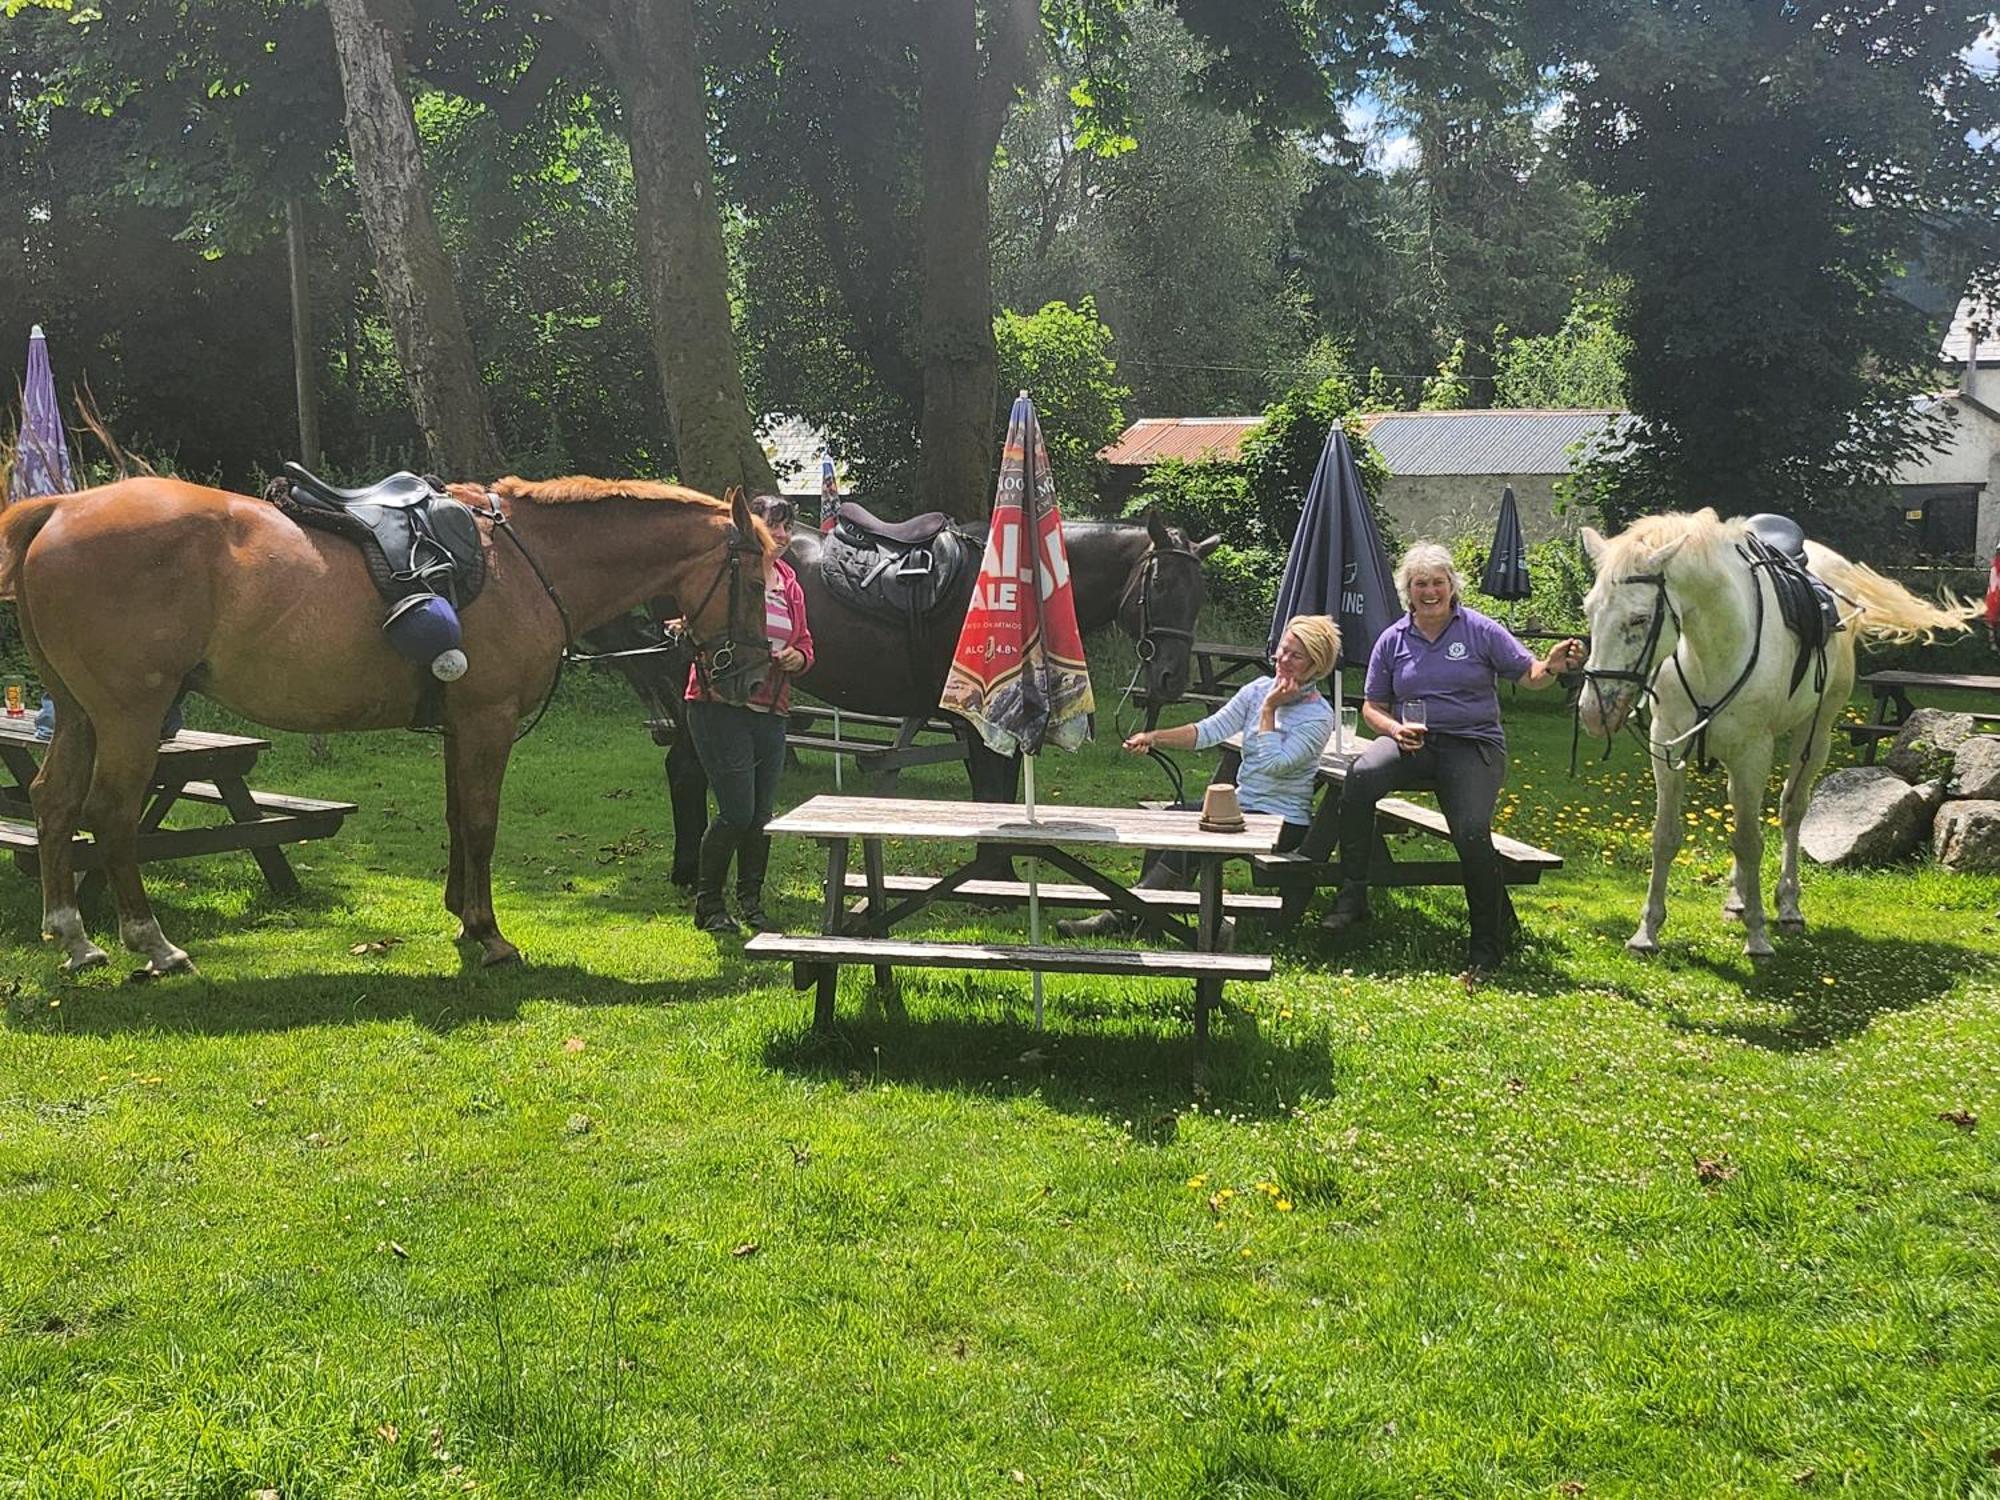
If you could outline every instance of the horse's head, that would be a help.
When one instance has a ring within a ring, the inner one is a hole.
[[[1690,533],[1653,523],[1691,520],[1684,516],[1648,518],[1609,540],[1592,528],[1584,527],[1581,538],[1598,576],[1583,604],[1589,624],[1590,650],[1577,712],[1584,732],[1607,739],[1624,725],[1640,699],[1648,695],[1656,669],[1677,649],[1681,621],[1669,595],[1668,568]]]
[[[724,510],[715,513],[707,544],[689,558],[676,591],[681,598],[695,601],[685,614],[686,628],[702,654],[711,692],[723,701],[742,705],[769,677],[771,662],[765,620],[765,593],[777,548],[771,532],[753,514],[740,490],[731,489]]]
[[[1166,524],[1155,511],[1146,516],[1148,547],[1135,561],[1120,597],[1119,624],[1138,644],[1145,694],[1155,703],[1178,701],[1186,690],[1196,622],[1207,592],[1200,560],[1221,541],[1218,535],[1191,544],[1180,529]]]

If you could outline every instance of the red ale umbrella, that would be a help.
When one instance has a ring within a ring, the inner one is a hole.
[[[1026,820],[1035,822],[1034,757],[1046,742],[1073,750],[1088,738],[1094,703],[1077,620],[1070,571],[1046,449],[1032,403],[1024,390],[1012,406],[985,552],[940,706],[969,720],[995,753],[1025,755]],[[1037,861],[1029,861],[1030,941],[1040,943]],[[1043,1016],[1042,973],[1033,975],[1035,1025],[1040,1029]]]
[[[1094,703],[1084,655],[1056,495],[1038,419],[1025,391],[1012,408],[983,561],[940,705],[968,719],[995,753],[1035,755],[1046,742],[1074,750],[1088,738]],[[1033,816],[1032,761],[1027,779],[1029,815]]]

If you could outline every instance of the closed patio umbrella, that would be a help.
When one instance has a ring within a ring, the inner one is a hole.
[[[1327,436],[1287,558],[1270,630],[1268,649],[1273,655],[1286,622],[1297,614],[1326,614],[1338,620],[1342,647],[1333,677],[1337,720],[1342,696],[1341,665],[1366,665],[1377,636],[1393,622],[1398,612],[1392,571],[1345,432],[1336,422]]]
[[[1514,492],[1511,485],[1504,487],[1494,539],[1479,584],[1480,591],[1493,598],[1506,601],[1517,601],[1529,597],[1532,591],[1526,560],[1526,549]]]
[[[23,411],[8,499],[15,500],[68,492],[72,487],[72,470],[44,331],[38,324],[31,329],[23,391]]]
[[[990,521],[988,542],[939,706],[968,720],[996,754],[1023,755],[1027,821],[1036,822],[1034,759],[1045,743],[1074,751],[1089,737],[1094,702],[1078,624],[1060,513],[1045,446],[1033,404],[1024,390],[1013,404]],[[1040,943],[1037,861],[1029,860],[1031,942]],[[1034,974],[1035,1021],[1042,1025],[1042,975]]]

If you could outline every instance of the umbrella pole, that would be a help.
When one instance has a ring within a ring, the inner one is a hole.
[[[1027,862],[1028,868],[1030,939],[1032,944],[1040,945],[1041,941],[1038,883],[1038,860],[1030,856]],[[1035,821],[1034,773],[1036,757],[1031,754],[1023,757],[1027,820],[1031,823]],[[1038,968],[1032,974],[1032,987],[1035,1030],[1040,1033],[1044,1027],[1043,975]]]
[[[836,748],[834,755],[834,778],[837,793],[843,790],[842,752]],[[840,711],[836,706],[832,713],[833,737],[837,743],[841,740]]]

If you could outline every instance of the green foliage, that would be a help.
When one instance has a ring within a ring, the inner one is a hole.
[[[1448,542],[1455,564],[1467,584],[1466,598],[1475,608],[1514,627],[1582,635],[1588,630],[1582,602],[1595,580],[1595,574],[1578,538],[1558,537],[1529,545],[1527,561],[1532,592],[1526,600],[1497,601],[1479,591],[1478,582],[1488,559],[1493,534],[1488,530],[1482,534],[1464,533]],[[1540,650],[1545,643],[1529,642],[1530,648]]]
[[[1630,343],[1616,328],[1612,307],[1578,303],[1556,333],[1535,337],[1505,337],[1505,329],[1495,332],[1499,348],[1495,380],[1495,405],[1546,409],[1617,407],[1624,405],[1625,368],[1631,352]]]
[[[1097,318],[1094,300],[1086,296],[1077,307],[1051,301],[1032,314],[1004,312],[995,320],[1002,410],[1000,429],[1005,431],[1005,415],[1016,391],[1026,390],[1035,402],[1060,499],[1085,510],[1092,508],[1103,465],[1095,455],[1123,431],[1125,420],[1121,403],[1131,392],[1118,381],[1116,364],[1108,354],[1112,331]]]
[[[1471,389],[1465,374],[1467,347],[1465,338],[1458,338],[1439,365],[1436,373],[1423,382],[1419,403],[1419,410],[1461,410],[1470,403]]]
[[[1936,332],[1924,315],[1887,289],[1902,265],[1925,256],[1971,204],[2000,202],[2000,153],[1979,147],[2000,121],[2000,77],[1975,71],[1962,55],[1978,26],[1954,7],[1857,9],[1830,4],[1679,8],[1629,0],[1530,7],[1572,101],[1564,123],[1565,152],[1611,209],[1603,250],[1611,270],[1629,283],[1616,322],[1628,346],[1629,402],[1642,421],[1628,450],[1606,461],[1607,520],[1712,501],[1725,511],[1787,510],[1814,528],[1841,510],[1872,503],[1871,486],[1937,437],[1937,424],[1914,415],[1909,400],[1930,382]]]

